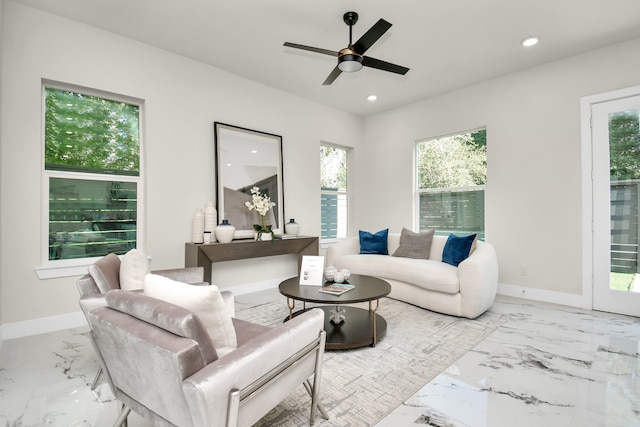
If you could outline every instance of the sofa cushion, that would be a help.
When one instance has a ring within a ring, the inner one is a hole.
[[[137,249],[132,249],[125,254],[122,258],[119,272],[120,288],[124,290],[143,290],[145,277],[149,272],[148,260],[145,254],[141,251]]]
[[[224,301],[216,285],[203,286],[188,284],[175,281],[163,276],[151,274],[145,276],[144,294],[182,307],[196,314],[205,326],[219,358],[234,350],[237,346],[237,340],[231,317]]]
[[[448,264],[439,261],[387,256],[389,255],[370,255],[364,256],[356,254],[346,254],[339,257],[335,263],[337,268],[348,268],[352,274],[360,274],[389,279],[405,282],[425,289],[454,294],[460,291],[457,268]]]
[[[430,230],[426,232],[418,233],[412,231],[405,228],[403,228],[400,237],[399,246],[392,256],[397,257],[404,257],[418,259],[429,259],[430,252],[434,234],[434,230]]]
[[[457,266],[469,256],[472,247],[478,234],[474,234],[466,236],[457,236],[453,234],[450,234],[444,247],[442,257],[443,262],[457,267]]]
[[[92,277],[101,293],[105,294],[111,290],[116,289],[120,289],[120,283],[119,274],[121,262],[119,257],[112,252],[89,266],[88,271],[91,276]]]
[[[360,246],[360,254],[375,254],[388,255],[388,247],[387,243],[388,233],[388,229],[384,229],[373,234],[369,232],[360,230],[359,232]]]

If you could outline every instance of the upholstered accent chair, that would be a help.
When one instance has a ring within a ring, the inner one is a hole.
[[[112,253],[101,258],[89,267],[88,272],[77,281],[76,285],[80,295],[79,304],[85,316],[92,310],[106,305],[105,298],[106,293],[114,289],[121,289],[121,265],[122,263],[120,257]],[[168,269],[155,271],[152,273],[168,277],[177,281],[193,284],[207,284],[204,280],[204,269],[201,267]],[[104,370],[100,367],[90,388],[94,390]],[[139,281],[142,280],[146,271],[144,268],[140,268],[138,272],[133,272],[127,273],[132,276],[139,276]],[[232,294],[222,292],[223,297],[227,298]]]
[[[271,328],[232,318],[237,340],[237,348],[220,357],[199,317],[185,308],[139,293],[115,289],[105,295],[106,306],[92,310],[88,314],[93,344],[106,369],[106,373],[116,397],[125,405],[116,425],[122,425],[131,410],[158,426],[251,426],[273,408],[297,386],[304,385],[311,397],[310,425],[314,424],[317,409],[328,420],[328,416],[319,402],[319,395],[325,339],[323,310],[312,309],[275,328]]]

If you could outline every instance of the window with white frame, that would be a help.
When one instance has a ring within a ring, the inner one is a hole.
[[[334,145],[322,144],[320,148],[321,170],[321,239],[329,239],[344,238],[347,236],[348,224],[348,149]]]
[[[46,253],[42,258],[51,263],[64,263],[69,260],[98,257],[110,253],[123,254],[133,248],[139,247],[142,193],[141,156],[141,131],[142,101],[135,99],[62,84],[43,82],[44,120],[44,176],[45,200]]]
[[[451,233],[468,234],[477,233],[479,239],[484,239],[485,234],[484,217],[484,191],[486,183],[487,160],[486,141],[486,128],[433,139],[422,140],[416,142],[417,180],[417,201],[416,199],[418,226],[419,231],[435,230],[436,234],[447,235]]]

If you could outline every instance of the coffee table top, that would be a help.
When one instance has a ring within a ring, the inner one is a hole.
[[[279,288],[280,293],[285,296],[297,300],[308,302],[328,304],[346,304],[370,301],[378,299],[387,296],[391,291],[391,287],[389,283],[381,279],[369,276],[352,274],[346,283],[356,286],[355,288],[340,295],[335,295],[319,292],[320,286],[302,285],[299,284],[299,277],[293,277],[280,283]]]

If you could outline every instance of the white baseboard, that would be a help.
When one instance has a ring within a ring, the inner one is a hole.
[[[556,304],[587,309],[592,309],[585,301],[585,298],[581,295],[564,293],[514,285],[504,284],[498,284],[498,289],[497,293],[501,295]]]
[[[0,336],[2,340],[6,340],[45,333],[72,328],[87,326],[87,322],[85,317],[81,311],[78,312],[17,322],[4,324],[0,328],[1,335]]]

